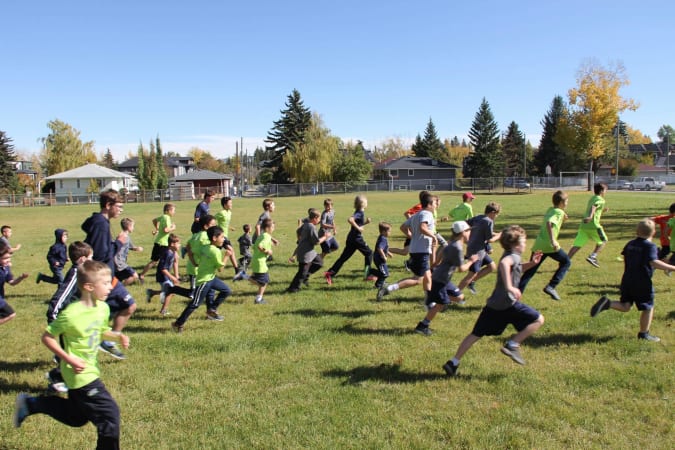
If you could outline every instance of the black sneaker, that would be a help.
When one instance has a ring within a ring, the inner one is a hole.
[[[420,321],[414,330],[416,333],[421,334],[427,336],[431,336],[433,333],[431,329],[427,326],[423,325]]]
[[[223,316],[218,314],[217,311],[212,310],[208,310],[206,316],[207,319],[213,321],[219,321],[219,322],[224,320]]]
[[[597,316],[600,312],[606,310],[610,308],[610,299],[604,295],[592,306],[592,307],[590,311],[590,316],[593,317]]]
[[[640,332],[637,337],[641,340],[645,340],[651,342],[660,342],[661,339],[659,337],[652,335],[648,332],[644,333]]]
[[[448,360],[443,366],[443,370],[445,371],[448,376],[455,376],[458,368],[459,364],[455,365],[451,360]]]
[[[172,330],[179,334],[183,332],[184,330],[184,325],[180,325],[176,322],[172,322],[171,324]]]
[[[468,290],[474,295],[478,294],[477,293],[477,291],[475,287],[475,282],[470,282],[468,286]]]
[[[376,300],[377,302],[381,302],[385,296],[389,294],[389,292],[386,285],[385,285],[380,288],[379,288],[376,296]]]
[[[519,350],[520,346],[512,346],[507,343],[505,343],[501,350],[502,353],[508,356],[515,362],[521,365],[525,365],[525,361],[520,354]]]

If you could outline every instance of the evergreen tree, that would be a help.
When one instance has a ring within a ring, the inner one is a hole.
[[[295,88],[288,97],[285,109],[281,111],[282,118],[274,122],[272,130],[269,131],[265,142],[270,143],[267,149],[274,151],[274,156],[267,162],[266,167],[274,169],[274,174],[273,183],[288,183],[290,178],[288,173],[284,169],[282,165],[284,156],[288,152],[294,152],[297,146],[305,142],[305,135],[310,126],[311,116],[310,109],[305,107],[298,91]]]
[[[513,120],[509,125],[505,136],[502,141],[502,152],[504,160],[504,176],[519,176],[526,177],[525,168],[527,167],[526,144],[524,136],[516,123]]]
[[[424,147],[428,157],[438,160],[443,161],[447,160],[445,149],[443,144],[437,134],[436,129],[431,118],[430,118],[425,131],[424,137],[422,141]]]
[[[14,146],[12,143],[12,139],[6,136],[5,132],[0,130],[0,190],[6,190],[16,192],[20,190],[19,187],[18,178],[13,166],[11,163],[16,161],[16,156],[14,152]]]
[[[450,144],[451,147],[458,147],[460,146],[460,142],[457,136],[454,136],[451,141]]]
[[[103,156],[102,161],[102,165],[107,168],[112,169],[114,168],[115,164],[112,154],[109,148],[108,148]]]
[[[426,157],[429,155],[428,154],[425,147],[421,137],[418,133],[415,139],[415,141],[411,146],[411,150],[414,156],[421,157]]]
[[[479,109],[476,114],[469,133],[469,137],[473,152],[465,159],[463,172],[465,177],[498,177],[502,176],[503,165],[502,156],[499,139],[499,130],[488,103],[484,97]]]
[[[137,153],[138,163],[137,174],[138,184],[141,189],[149,189],[145,177],[146,172],[145,167],[145,163],[144,148],[142,143],[139,143],[138,151]]]
[[[155,156],[157,172],[156,183],[156,189],[166,189],[168,186],[168,177],[166,172],[166,168],[164,162],[164,158],[159,137],[157,135],[156,142],[156,151]]]
[[[154,142],[151,140],[149,145],[150,149],[145,161],[145,178],[147,183],[148,189],[157,189],[157,174],[156,155]]]
[[[560,171],[568,168],[568,164],[566,163],[567,153],[563,147],[556,142],[555,138],[557,134],[559,124],[565,113],[564,99],[560,96],[555,96],[548,111],[541,123],[543,127],[543,131],[539,146],[534,158],[534,167],[537,174],[542,175],[546,175],[546,167],[550,166],[552,175],[557,175]]]

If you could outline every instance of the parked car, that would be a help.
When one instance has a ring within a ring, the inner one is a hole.
[[[654,189],[660,191],[665,187],[665,182],[660,181],[656,181],[653,177],[639,177],[628,183],[630,184],[629,189],[632,190],[644,190],[648,191]]]
[[[515,188],[520,189],[529,189],[530,187],[530,183],[524,178],[510,177],[508,177],[504,179],[504,186],[507,187]]]
[[[630,182],[623,180],[613,180],[606,182],[608,189],[613,190],[626,190],[630,189]]]

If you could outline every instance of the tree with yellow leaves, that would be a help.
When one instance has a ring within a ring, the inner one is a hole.
[[[620,63],[615,63],[607,69],[594,60],[590,60],[582,64],[577,74],[577,86],[568,91],[569,106],[568,113],[561,122],[556,138],[556,142],[573,150],[590,165],[590,170],[596,170],[599,161],[606,152],[612,148],[611,143],[612,131],[621,113],[627,110],[635,111],[640,105],[632,99],[623,98],[620,93],[621,88],[630,84],[624,66]]]

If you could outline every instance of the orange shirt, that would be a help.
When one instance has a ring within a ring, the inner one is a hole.
[[[669,219],[675,216],[675,214],[670,214],[666,215],[662,215],[651,218],[655,223],[659,225],[660,229],[660,242],[663,247],[668,247],[670,244],[670,240],[669,236],[666,231],[667,226],[666,226]]]

